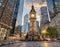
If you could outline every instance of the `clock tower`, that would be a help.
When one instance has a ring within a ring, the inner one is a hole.
[[[30,31],[33,32],[37,32],[36,20],[36,12],[33,5],[32,4],[32,8],[30,12]]]
[[[36,18],[36,12],[33,5],[32,4],[32,8],[30,12],[30,26],[28,34],[28,40],[38,40],[38,34],[37,29]]]

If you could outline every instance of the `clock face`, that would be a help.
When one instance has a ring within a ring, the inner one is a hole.
[[[33,17],[34,17],[34,14],[30,15]]]

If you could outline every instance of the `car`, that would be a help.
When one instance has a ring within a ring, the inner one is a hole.
[[[45,40],[49,41],[53,40],[50,38],[45,38]]]

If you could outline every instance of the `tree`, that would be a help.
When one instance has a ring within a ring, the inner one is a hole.
[[[59,33],[59,37],[60,35],[60,26],[58,26],[57,29]]]
[[[48,31],[48,35],[52,38],[57,38],[58,36],[58,32],[56,28],[54,27],[49,26],[46,30],[47,33]]]

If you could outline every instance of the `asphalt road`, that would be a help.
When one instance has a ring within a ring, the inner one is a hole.
[[[7,45],[3,46],[0,47],[60,47],[60,42],[58,41],[52,41],[54,42],[50,41],[35,41],[37,42],[31,41],[27,41],[29,42],[21,42],[13,44],[12,44]]]

